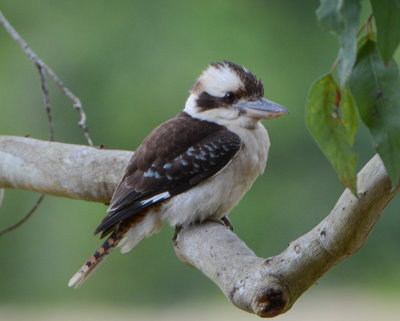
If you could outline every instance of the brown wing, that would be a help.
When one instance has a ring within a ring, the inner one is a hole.
[[[240,148],[241,144],[240,138],[236,134],[217,124],[192,118],[185,113],[180,113],[179,115],[156,128],[143,142],[132,157],[121,182],[115,192],[108,209],[109,213],[97,228],[95,233],[103,232],[102,237],[113,231],[118,224],[140,212],[152,205],[184,192],[215,174],[221,169],[233,158]]]

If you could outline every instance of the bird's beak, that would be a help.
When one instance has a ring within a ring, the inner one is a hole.
[[[235,104],[231,107],[240,108],[241,114],[252,118],[261,119],[270,119],[278,117],[285,114],[289,113],[287,109],[273,102],[261,97],[241,103]]]

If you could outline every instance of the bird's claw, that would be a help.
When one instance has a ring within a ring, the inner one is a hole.
[[[221,219],[221,220],[225,225],[227,227],[232,231],[233,231],[233,226],[231,222],[230,221],[227,216],[223,216]]]
[[[209,221],[215,222],[224,226],[228,228],[232,231],[233,231],[233,226],[231,222],[230,221],[227,216],[224,216],[220,218],[213,218],[213,217],[206,219]]]
[[[176,246],[177,240],[177,238],[179,234],[182,229],[182,226],[181,225],[177,225],[175,228],[175,232],[173,237],[173,241]]]

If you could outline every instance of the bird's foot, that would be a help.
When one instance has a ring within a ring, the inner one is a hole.
[[[181,225],[177,225],[175,228],[175,233],[173,239],[174,244],[176,245],[177,241],[176,241],[179,234],[182,229],[182,226]]]
[[[209,221],[215,222],[224,226],[228,228],[232,231],[233,231],[233,226],[231,222],[230,221],[227,216],[223,216],[223,217],[219,219],[220,218],[213,218],[213,217],[206,219]]]
[[[231,222],[228,218],[227,216],[223,216],[221,219],[221,220],[225,225],[226,226],[232,231],[233,231],[233,226]]]

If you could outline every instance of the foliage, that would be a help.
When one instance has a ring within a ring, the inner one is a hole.
[[[361,30],[357,33],[361,8],[361,0],[337,0],[333,1],[321,0],[320,7],[317,11],[317,17],[322,26],[338,35],[340,47],[337,59],[330,73],[314,83],[310,91],[306,111],[306,122],[310,132],[323,152],[331,163],[343,184],[356,194],[356,164],[357,154],[352,149],[355,133],[358,127],[357,110],[362,121],[368,128],[372,136],[375,149],[382,159],[391,179],[393,188],[399,183],[400,177],[400,82],[397,64],[392,57],[400,41],[400,0],[371,1],[373,12]],[[378,36],[376,42],[372,28],[372,20],[375,16]],[[357,37],[365,29],[366,33],[357,46]],[[336,86],[335,75],[339,80],[341,86]],[[353,107],[353,96],[356,108]]]
[[[354,138],[354,133],[357,126],[357,119],[352,114],[350,118],[356,121],[352,123],[343,116],[343,120],[339,113],[339,108],[343,109],[343,115],[351,114],[355,113],[353,106],[352,99],[347,88],[344,90],[345,96],[341,98],[341,92],[332,75],[329,74],[316,81],[313,86],[309,95],[307,106],[307,117],[306,121],[309,129],[314,136],[319,146],[331,161],[332,165],[345,185],[350,187],[354,194],[355,190],[355,174],[357,159],[357,154],[351,148]],[[344,110],[350,111],[345,114]],[[345,122],[349,128],[345,127]]]
[[[338,71],[341,87],[345,84],[348,77],[355,62],[357,49],[356,39],[356,35],[358,27],[361,7],[360,0],[321,0],[321,5],[317,12],[317,16],[322,26],[338,35],[340,46],[338,57]]]
[[[357,61],[350,78],[350,87],[356,101],[361,118],[369,129],[372,135],[375,144],[375,148],[380,155],[385,165],[392,182],[397,182],[400,176],[400,79],[397,65],[392,59],[386,66],[380,57],[375,42],[369,39],[360,47],[358,55]]]
[[[377,26],[378,47],[383,59],[387,64],[391,60],[396,49],[400,41],[400,0],[370,0],[372,6]]]

